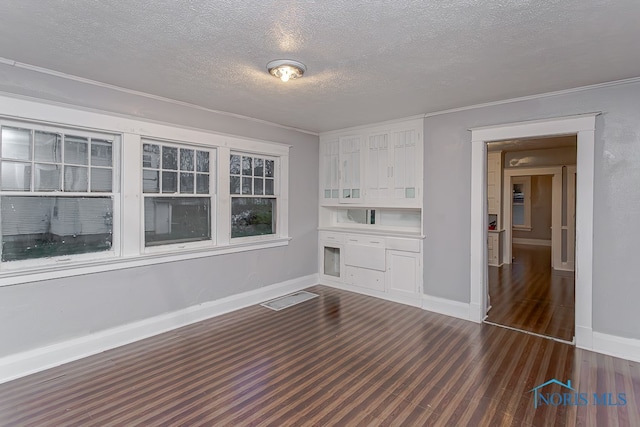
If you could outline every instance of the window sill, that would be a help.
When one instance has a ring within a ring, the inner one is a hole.
[[[83,262],[78,262],[61,265],[49,265],[38,268],[31,268],[27,270],[17,270],[0,272],[0,287],[16,285],[24,283],[110,271],[164,263],[180,261],[248,251],[285,246],[289,245],[290,237],[282,237],[269,240],[233,243],[220,247],[205,249],[193,249],[177,250],[171,253],[164,253],[146,254],[137,256],[106,258]]]

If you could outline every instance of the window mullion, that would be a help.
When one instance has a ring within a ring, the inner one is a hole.
[[[131,134],[124,134],[120,154],[121,164],[120,183],[122,198],[120,230],[121,252],[123,256],[133,256],[143,253],[143,218],[142,203],[140,195],[142,192],[142,169],[141,165],[142,151],[139,135]]]

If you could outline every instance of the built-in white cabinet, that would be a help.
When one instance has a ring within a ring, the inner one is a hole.
[[[327,133],[320,135],[320,147],[319,272],[320,283],[327,284],[420,307],[422,300],[422,227],[423,138],[423,119],[411,119],[402,121]]]
[[[422,286],[422,241],[418,238],[408,238],[343,232],[319,231],[319,259],[320,282],[388,298],[413,305],[420,305]]]
[[[386,256],[386,280],[390,292],[397,292],[409,295],[415,295],[420,293],[421,273],[420,253],[417,253],[393,250],[388,250]]]
[[[498,266],[502,265],[501,258],[502,260],[502,242],[503,232],[495,230],[489,230],[488,233],[488,264],[492,266]]]
[[[320,164],[321,188],[320,199],[323,201],[338,200],[340,195],[339,169],[340,165],[340,151],[339,138],[336,136],[324,140],[320,147]]]
[[[344,134],[328,134],[320,136],[320,167],[321,179],[320,200],[323,205],[346,203],[374,206],[422,207],[422,171],[423,155],[422,120],[410,120],[389,125],[364,128]]]
[[[363,192],[361,183],[363,143],[364,138],[360,135],[351,135],[339,138],[339,156],[340,161],[339,176],[339,201],[343,203],[357,203],[362,201]]]

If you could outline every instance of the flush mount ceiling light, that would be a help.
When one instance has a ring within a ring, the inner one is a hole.
[[[298,61],[290,60],[275,60],[267,63],[267,68],[270,74],[280,79],[284,82],[302,77],[302,76],[306,70],[306,66]]]

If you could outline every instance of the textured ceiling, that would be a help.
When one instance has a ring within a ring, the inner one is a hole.
[[[96,81],[218,110],[317,132],[476,104],[640,76],[640,57],[638,53],[640,0],[400,0],[390,1],[334,0],[312,1],[280,0],[181,0],[5,0],[0,3],[0,57]],[[285,84],[266,74],[265,63],[280,58],[292,58],[307,64],[308,72],[302,79]],[[19,85],[0,84],[0,90],[21,92]]]

